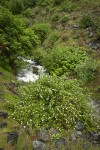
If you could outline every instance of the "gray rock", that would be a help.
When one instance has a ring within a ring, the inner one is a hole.
[[[98,38],[96,39],[89,44],[89,46],[93,49],[100,49],[100,38]]]
[[[84,128],[84,123],[80,122],[77,122],[76,127],[77,132],[78,131],[82,131]]]
[[[0,117],[1,117],[5,119],[8,117],[8,113],[4,112],[0,112]]]
[[[0,75],[4,76],[3,72],[0,72]]]
[[[7,136],[7,142],[10,142],[12,146],[13,145],[16,143],[17,143],[18,139],[18,133],[15,131],[11,132],[9,132]]]
[[[76,138],[81,137],[82,137],[82,132],[80,131],[76,131],[75,134],[76,134]]]
[[[84,139],[96,144],[100,144],[100,133],[99,132],[95,132],[91,131],[91,132],[86,133],[88,134],[83,135],[83,137]]]
[[[66,142],[65,138],[60,138],[56,140],[55,141],[55,147],[59,149],[66,149],[67,147],[67,140]]]
[[[89,150],[90,146],[90,143],[87,143],[83,145],[83,149],[85,150]]]
[[[43,142],[50,141],[50,137],[49,133],[45,128],[41,128],[41,129],[36,132],[36,133],[38,140],[42,141]]]
[[[94,33],[93,35],[93,32],[90,32],[89,35],[90,38],[93,37]]]
[[[36,140],[37,141],[33,141],[33,150],[46,150],[46,146],[43,142]]]
[[[0,148],[0,150],[5,150],[2,148]]]
[[[71,140],[71,141],[75,142],[77,140],[76,135],[75,133],[72,133],[70,138]]]
[[[57,134],[57,130],[56,129],[52,127],[51,129],[50,127],[49,133],[52,135],[56,135]]]
[[[7,127],[7,123],[5,122],[0,122],[0,128],[4,128]]]
[[[70,28],[74,29],[72,30],[76,30],[80,27],[78,25],[74,25]]]

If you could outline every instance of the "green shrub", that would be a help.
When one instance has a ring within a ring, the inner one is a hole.
[[[2,63],[0,65],[5,66],[7,69],[6,65],[10,67],[12,69],[13,67],[14,71],[17,70],[18,66],[22,66],[20,65],[18,65],[18,60],[17,62],[18,56],[23,56],[28,55],[28,56],[32,55],[32,53],[33,47],[37,47],[36,46],[41,43],[40,42],[38,37],[31,28],[26,28],[26,20],[22,18],[18,18],[17,16],[12,15],[12,13],[8,10],[2,7],[0,7],[0,44],[1,48],[0,50]],[[5,58],[7,59],[4,59]]]
[[[79,23],[80,25],[80,27],[85,28],[92,26],[93,26],[94,23],[93,22],[92,18],[88,15],[84,15],[81,19]]]
[[[95,62],[97,61],[89,58],[84,61],[86,62],[83,62],[78,65],[77,65],[76,69],[77,75],[81,80],[85,82],[89,82],[93,81],[96,77],[97,73],[98,75],[99,68],[98,70],[99,64],[100,63]]]
[[[64,1],[61,5],[61,9],[66,12],[70,12],[74,10],[76,6],[76,5],[68,0],[66,1]]]
[[[65,130],[73,129],[76,125],[78,121],[83,122],[85,127],[85,129],[89,129],[93,128],[97,126],[97,120],[95,120],[95,115],[90,108],[88,104],[87,97],[88,99],[87,94],[82,94],[87,92],[83,90],[83,89],[79,84],[76,79],[74,80],[67,80],[67,79],[63,77],[49,76],[45,76],[39,80],[34,83],[30,83],[25,86],[20,87],[19,92],[20,90],[20,99],[16,99],[13,101],[8,103],[9,107],[12,111],[12,117],[18,121],[24,126],[34,127],[34,129],[40,128],[41,127],[45,127],[49,128],[52,127],[56,128],[60,130],[67,129]]]
[[[61,23],[65,23],[69,20],[69,16],[67,15],[65,15],[60,19]]]
[[[56,5],[60,5],[62,2],[62,0],[54,0],[54,4]]]
[[[23,1],[19,0],[13,0],[12,2],[12,0],[8,3],[8,7],[13,14],[20,14],[24,9],[24,5]]]
[[[51,48],[55,45],[56,45],[60,37],[59,33],[56,31],[55,32],[51,32],[51,34],[49,34],[48,38],[45,40],[44,45],[46,48]]]
[[[21,14],[28,18],[30,18],[34,19],[35,17],[35,15],[31,8],[28,8]]]
[[[59,18],[59,14],[54,14],[51,18],[52,21],[54,22],[58,21],[60,17]]]
[[[74,75],[76,74],[75,69],[79,63],[80,64],[82,62],[84,62],[87,57],[88,57],[86,53],[82,48],[71,46],[66,47],[62,47],[58,46],[60,47],[54,47],[52,51],[51,49],[51,51],[46,57],[43,62],[43,64],[47,70],[47,72],[52,73],[50,74],[62,75],[66,73],[72,74]]]
[[[50,31],[50,26],[49,25],[44,23],[45,24],[41,23],[39,24],[35,24],[32,28],[35,34],[38,35],[39,38],[41,42],[41,45],[47,37]]]
[[[42,61],[46,55],[46,52],[44,50],[37,48],[39,49],[35,49],[33,52],[33,56],[35,61],[40,64],[42,63]]]

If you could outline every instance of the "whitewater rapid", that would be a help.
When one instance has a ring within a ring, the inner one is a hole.
[[[39,65],[37,65],[35,61],[30,59],[26,59],[21,57],[19,57],[19,61],[21,59],[25,62],[27,62],[26,68],[22,69],[17,75],[17,80],[27,82],[34,82],[40,78],[40,77],[45,75],[45,70],[43,66]],[[34,72],[34,66],[36,68],[37,72],[38,73]]]

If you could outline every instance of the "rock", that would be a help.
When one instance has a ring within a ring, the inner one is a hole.
[[[89,35],[90,38],[93,37],[94,33],[93,35],[93,32],[90,32]]]
[[[50,141],[50,136],[48,132],[45,128],[41,128],[41,129],[36,132],[36,133],[38,140],[43,141],[43,142]]]
[[[0,128],[4,128],[7,127],[7,123],[5,122],[0,122]]]
[[[66,149],[67,147],[67,140],[66,142],[65,138],[60,138],[56,140],[55,143],[55,147],[59,149]]]
[[[90,148],[90,143],[86,143],[83,145],[83,149],[85,150],[89,150]]]
[[[52,135],[56,135],[57,133],[56,129],[54,128],[50,128],[49,133]]]
[[[10,142],[12,146],[13,145],[16,143],[17,143],[18,139],[18,133],[15,131],[11,132],[9,132],[7,138],[7,142]]]
[[[0,150],[5,150],[2,148],[0,148]]]
[[[74,133],[72,133],[70,139],[70,140],[74,142],[78,139],[76,139],[76,134]]]
[[[36,140],[34,141],[33,142],[33,150],[46,150],[46,146],[43,142]]]
[[[100,144],[100,132],[95,132],[91,131],[91,132],[86,133],[88,134],[83,135],[83,137],[84,139],[89,141],[95,144]]]
[[[79,131],[83,131],[84,127],[84,123],[80,122],[77,122],[76,126],[76,130]]]
[[[76,30],[80,27],[78,25],[74,25],[70,28],[74,29],[72,30]]]
[[[0,117],[1,117],[5,119],[8,117],[8,113],[4,112],[0,112]]]
[[[81,131],[77,131],[75,132],[76,136],[77,137],[82,137],[82,132]]]
[[[100,49],[100,38],[98,38],[96,39],[89,44],[89,46],[93,49]]]
[[[0,72],[0,75],[4,76],[3,72]]]

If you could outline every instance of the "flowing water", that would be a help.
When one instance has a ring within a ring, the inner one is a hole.
[[[25,62],[27,62],[26,68],[22,69],[21,72],[19,72],[17,76],[17,80],[27,82],[31,82],[29,81],[34,82],[42,76],[45,75],[45,71],[44,67],[41,66],[36,64],[36,62],[34,62],[34,61],[30,59],[26,59],[21,57],[18,58],[21,59]]]

